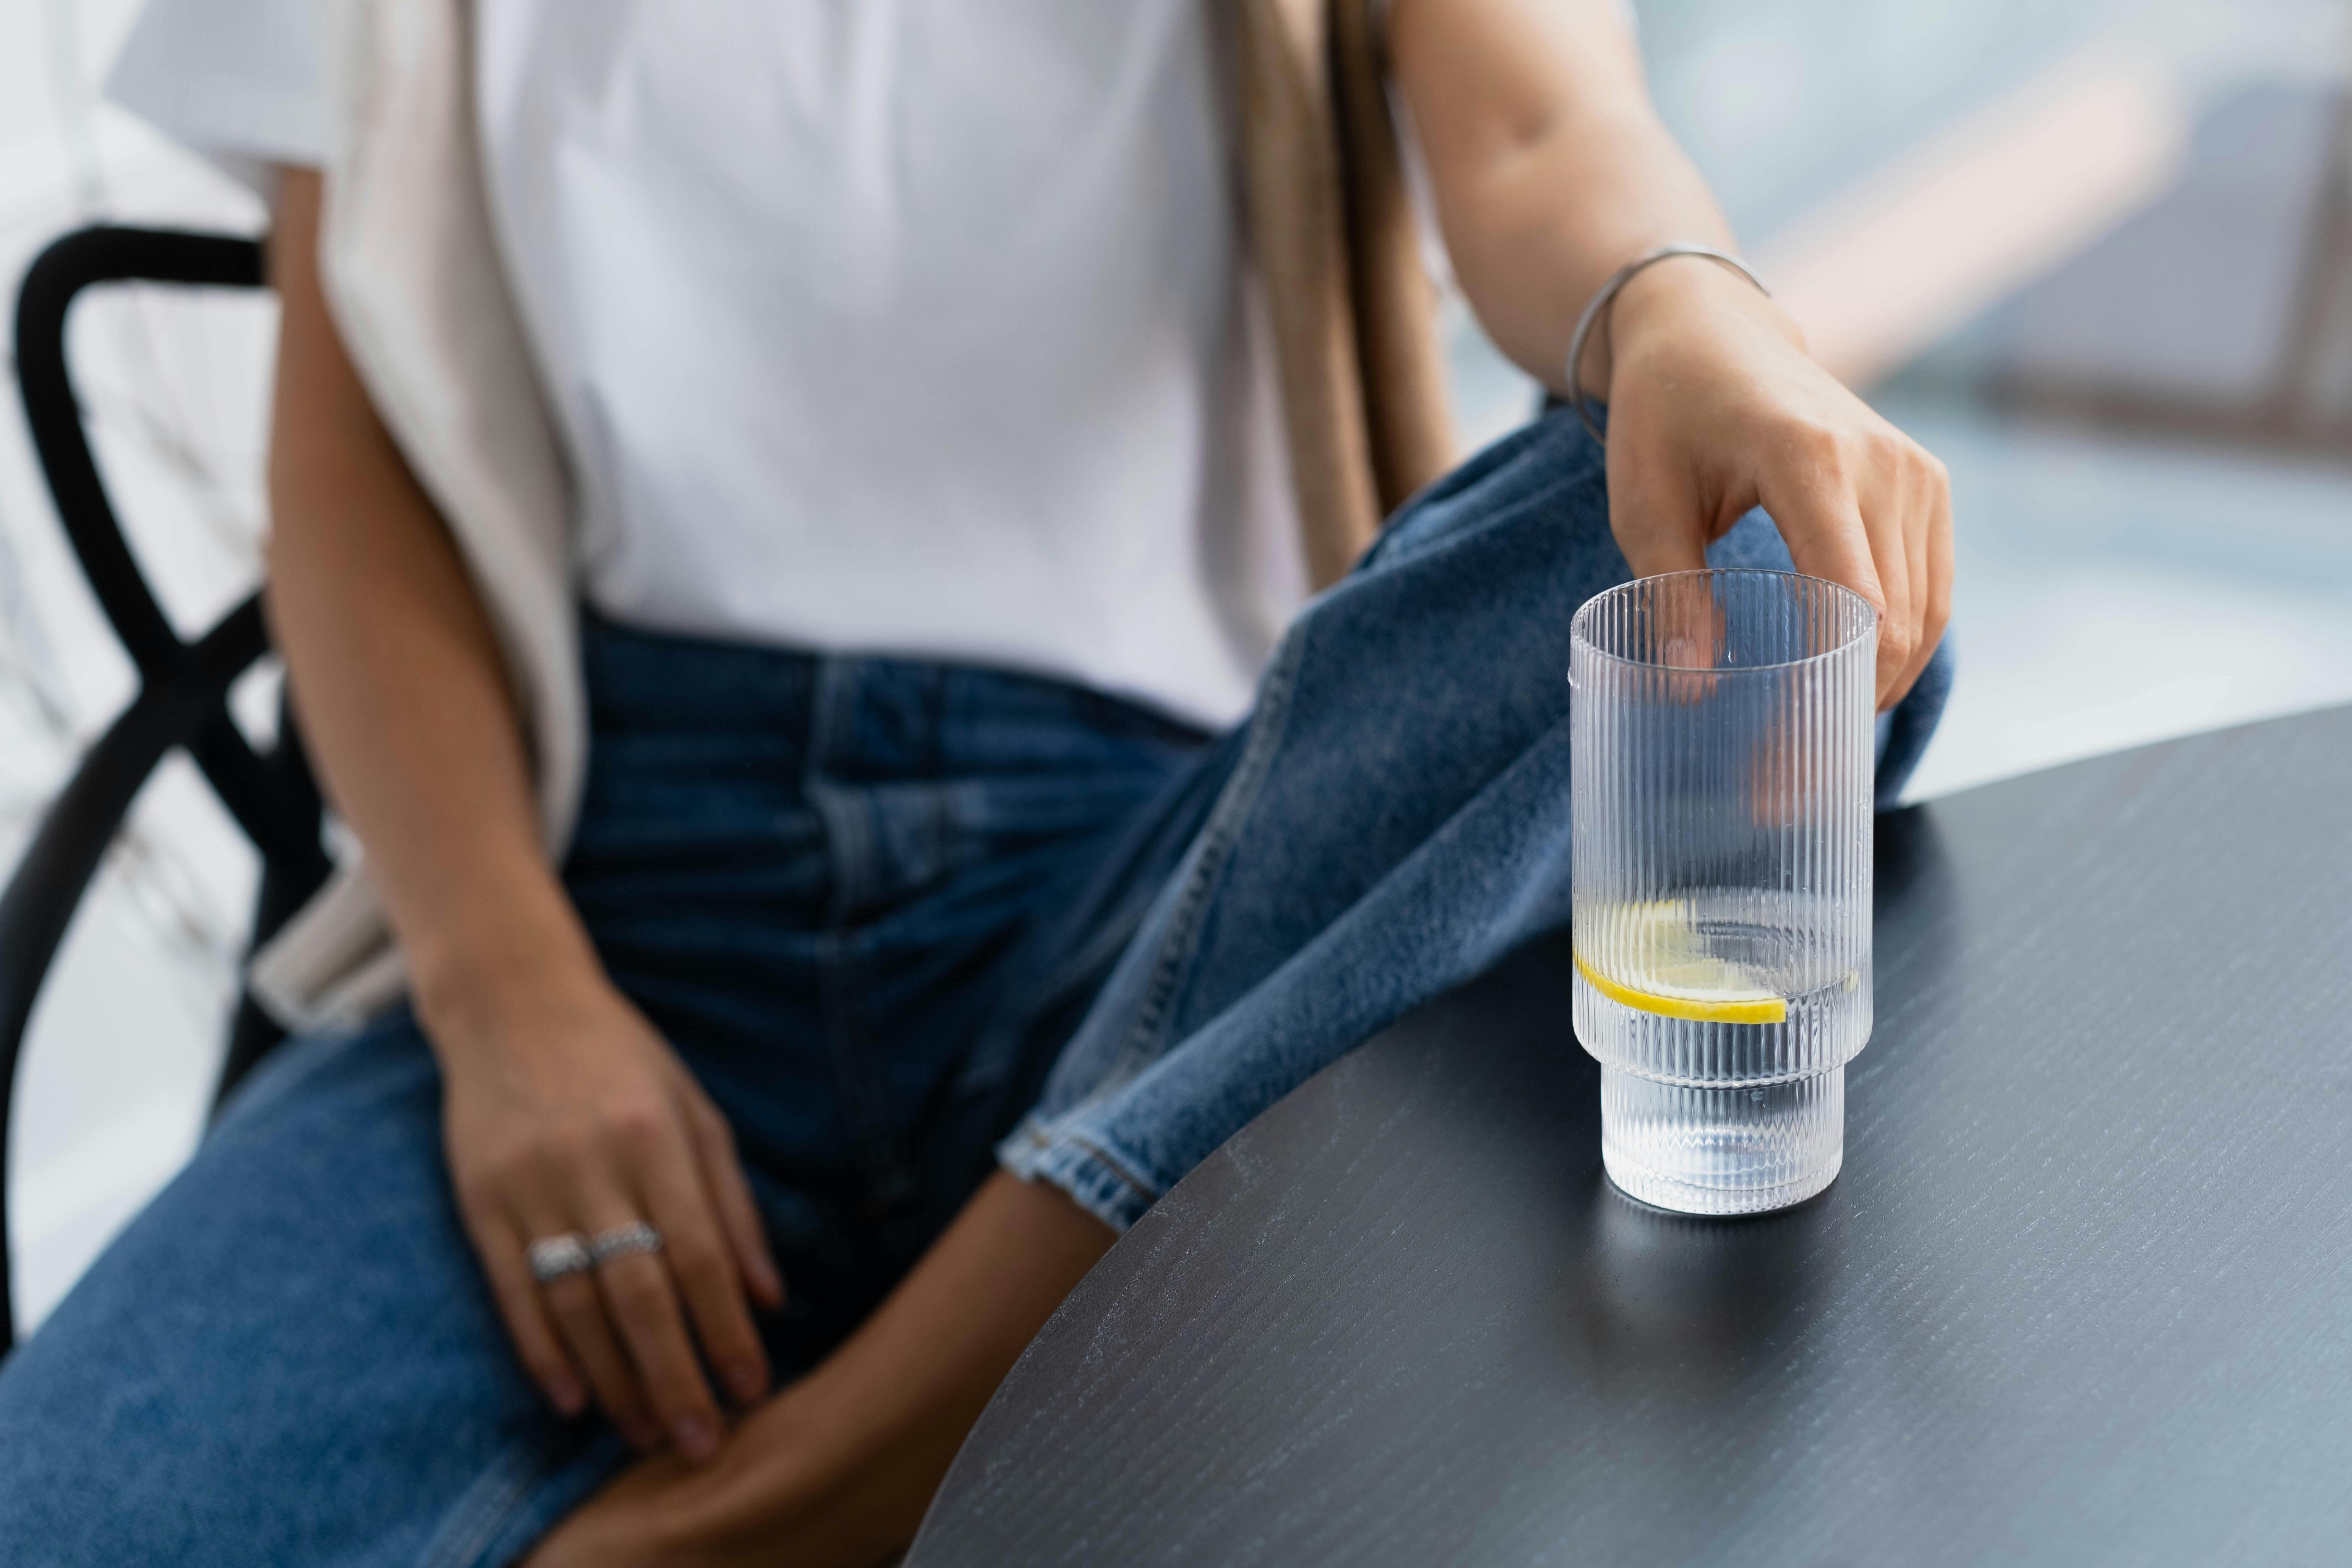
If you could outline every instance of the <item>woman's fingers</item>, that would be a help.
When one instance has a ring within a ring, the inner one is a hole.
[[[1931,589],[1928,548],[1930,504],[1919,466],[1906,458],[1904,465],[1906,482],[1903,485],[1906,556],[1911,577],[1909,598],[1916,629],[1911,655],[1890,697],[1890,705],[1906,694],[1930,651],[1927,629]]]
[[[1888,710],[1909,691],[1939,641],[1948,617],[1952,568],[1948,483],[1941,464],[1890,428],[1869,438],[1874,457],[1865,481],[1857,488],[1857,503],[1871,539],[1874,563],[1888,591],[1880,644],[1878,707]]]
[[[645,1385],[656,1418],[681,1456],[693,1462],[703,1462],[716,1452],[721,1429],[720,1412],[697,1362],[669,1273],[656,1254],[634,1254],[600,1266],[598,1285],[628,1354]]]
[[[719,1411],[696,1354],[667,1258],[668,1240],[664,1237],[661,1250],[631,1251],[606,1258],[594,1268],[595,1287],[615,1335],[641,1385],[653,1419],[684,1458],[698,1462],[715,1452],[721,1427]],[[619,1169],[599,1166],[580,1173],[575,1189],[579,1226],[594,1242],[648,1221],[647,1204],[622,1180]]]
[[[524,1253],[528,1243],[509,1224],[493,1217],[468,1213],[464,1215],[467,1228],[490,1282],[495,1301],[527,1373],[557,1409],[567,1417],[580,1415],[586,1404],[578,1370],[561,1343]]]
[[[634,1447],[646,1451],[661,1444],[664,1433],[653,1415],[642,1382],[616,1341],[592,1269],[582,1269],[534,1286],[546,1314],[607,1417]],[[544,1181],[523,1193],[523,1229],[531,1240],[578,1233],[574,1205],[557,1194],[569,1192],[568,1184]]]
[[[1879,631],[1877,656],[1876,706],[1881,712],[1892,707],[1904,686],[1919,637],[1919,603],[1913,558],[1912,522],[1896,457],[1891,452],[1874,452],[1866,477],[1857,488],[1856,500],[1871,545],[1874,566],[1885,596]]]
[[[1951,507],[1948,475],[1942,464],[1926,452],[1913,449],[1916,496],[1912,514],[1918,519],[1919,540],[1914,554],[1919,584],[1916,602],[1920,605],[1920,638],[1895,697],[1898,700],[1908,693],[1940,643],[1949,623],[1953,579],[1955,573]]]
[[[1862,595],[1880,612],[1880,637],[1875,690],[1883,696],[1907,658],[1908,643],[1903,643],[1901,657],[1889,659],[1889,631],[1898,609],[1886,579],[1895,577],[1901,598],[1908,598],[1907,577],[1900,575],[1899,548],[1886,560],[1881,532],[1869,524],[1847,469],[1837,464],[1786,463],[1765,470],[1759,485],[1759,502],[1776,523],[1798,572],[1840,584]]]
[[[1696,477],[1671,446],[1615,439],[1607,453],[1612,531],[1636,578],[1705,569],[1708,531]],[[1661,620],[1653,634],[1657,662],[1673,668],[1709,671],[1717,662],[1722,616],[1712,594],[1695,579],[1688,592],[1665,592],[1658,605]],[[1706,687],[1677,680],[1680,694],[1689,700],[1704,696]]]
[[[1941,465],[1889,427],[1843,432],[1806,425],[1778,434],[1754,474],[1752,498],[1772,516],[1799,571],[1843,584],[1867,598],[1881,613],[1874,695],[1882,711],[1906,695],[1937,645],[1948,619],[1953,566],[1948,488]],[[1636,577],[1703,566],[1713,516],[1746,507],[1711,503],[1672,442],[1654,451],[1633,440],[1630,430],[1609,454],[1613,531]],[[1701,617],[1688,617],[1693,655],[1706,655],[1709,633]],[[1668,663],[1705,666],[1706,657],[1682,658],[1670,647],[1661,653]],[[1717,498],[1747,495],[1746,484],[1714,485]]]
[[[772,1251],[730,1129],[723,1116],[698,1091],[686,1093],[688,1124],[706,1184],[715,1204],[720,1226],[744,1280],[755,1300],[772,1311],[783,1304],[786,1286]]]
[[[690,1145],[691,1134],[681,1128],[677,1138],[664,1137],[640,1163],[644,1195],[653,1221],[664,1238],[663,1258],[681,1296],[705,1355],[737,1403],[750,1405],[768,1392],[769,1370],[764,1350],[751,1321],[734,1254],[722,1232],[702,1164]]]
[[[592,1277],[583,1271],[551,1282],[543,1289],[548,1308],[574,1359],[585,1373],[600,1406],[632,1445],[643,1451],[659,1446],[664,1432],[653,1415],[643,1385],[633,1365],[616,1341],[599,1290]]]
[[[1766,468],[1759,488],[1761,503],[1778,525],[1798,571],[1840,583],[1867,598],[1881,611],[1875,684],[1876,705],[1883,710],[1898,699],[1916,672],[1930,574],[1923,540],[1914,543],[1921,524],[1906,489],[1906,459],[1901,437],[1869,434],[1847,438],[1822,435],[1789,442],[1784,456]]]
[[[1635,578],[1705,568],[1707,536],[1705,502],[1686,457],[1673,440],[1658,438],[1670,432],[1651,431],[1649,440],[1641,439],[1636,421],[1614,420],[1606,457],[1611,530]]]

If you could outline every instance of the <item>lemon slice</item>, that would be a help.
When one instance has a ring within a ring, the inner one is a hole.
[[[1578,952],[1572,956],[1577,972],[1601,994],[1627,1007],[1665,1016],[1692,1021],[1744,1024],[1777,1024],[1787,1020],[1787,999],[1778,996],[1720,999],[1664,994],[1625,986],[1601,974]]]

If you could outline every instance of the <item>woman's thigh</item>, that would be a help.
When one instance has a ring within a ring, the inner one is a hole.
[[[0,1563],[459,1563],[491,1561],[557,1516],[621,1460],[619,1441],[597,1422],[559,1422],[519,1372],[458,1225],[440,1157],[438,1076],[422,1036],[404,1014],[352,1037],[293,1044],[262,1071],[187,1168],[106,1252],[54,1314],[0,1370]]]

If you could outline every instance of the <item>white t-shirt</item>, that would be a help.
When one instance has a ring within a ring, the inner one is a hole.
[[[1268,344],[1246,297],[1210,7],[1189,0],[475,0],[477,102],[493,219],[577,479],[583,591],[599,610],[632,624],[825,650],[980,662],[1055,675],[1220,725],[1244,712],[1256,672],[1307,586],[1278,433]],[[152,0],[110,83],[113,95],[182,139],[226,159],[315,163],[328,125],[308,0]]]

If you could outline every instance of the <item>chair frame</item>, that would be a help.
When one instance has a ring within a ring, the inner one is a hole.
[[[5,1198],[8,1126],[26,1030],[63,935],[135,797],[167,752],[184,748],[262,858],[251,943],[266,942],[322,884],[332,866],[321,842],[322,804],[289,711],[282,703],[277,743],[257,752],[228,713],[229,687],[270,649],[258,593],[249,596],[197,639],[182,639],[161,609],[121,530],[88,440],[67,357],[67,317],[77,297],[96,285],[146,283],[249,289],[267,287],[262,244],[248,237],[100,225],[64,236],[46,248],[25,275],[15,316],[17,372],[26,418],[56,510],[86,579],[140,678],[137,694],[90,747],[47,812],[0,895],[0,1357],[15,1342]],[[241,990],[213,1108],[283,1038],[283,1031]]]

